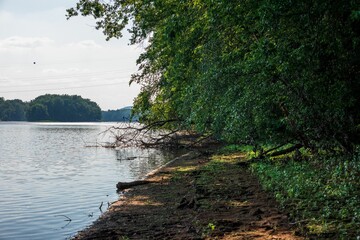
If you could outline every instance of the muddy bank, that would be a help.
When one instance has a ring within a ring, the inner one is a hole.
[[[279,210],[275,201],[266,193],[261,188],[257,180],[242,166],[234,159],[218,162],[197,154],[188,154],[174,160],[163,167],[151,173],[147,179],[152,183],[135,187],[126,191],[125,196],[113,204],[107,212],[91,226],[76,235],[73,239],[303,239],[296,235],[296,231],[289,222],[287,215]]]

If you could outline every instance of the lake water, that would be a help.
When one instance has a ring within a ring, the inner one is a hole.
[[[107,123],[8,123],[0,122],[0,240],[15,239],[67,239],[96,220],[101,213],[99,208],[102,203],[101,211],[106,211],[108,204],[119,198],[115,186],[118,181],[130,181],[144,177],[147,173],[173,158],[173,154],[161,152],[157,150],[143,150],[132,148],[118,150],[105,148],[85,147],[100,141],[109,141],[109,136],[99,134],[111,126]]]

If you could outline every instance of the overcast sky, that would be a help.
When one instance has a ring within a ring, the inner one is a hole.
[[[132,101],[139,91],[139,86],[133,84],[129,86],[130,75],[135,72],[137,68],[135,62],[142,49],[138,46],[129,46],[127,33],[124,38],[107,41],[101,31],[95,30],[93,20],[79,16],[66,20],[66,9],[75,5],[77,0],[0,0],[0,97],[7,99],[19,99],[27,101],[45,93],[80,95],[98,103],[103,110],[116,109],[126,106],[132,105]]]

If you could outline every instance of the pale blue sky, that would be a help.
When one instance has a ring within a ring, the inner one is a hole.
[[[137,46],[128,46],[128,34],[123,39],[106,41],[102,33],[94,28],[94,22],[91,18],[78,17],[67,20],[65,16],[67,8],[75,6],[77,0],[0,0],[0,95],[6,99],[20,99],[27,101],[45,93],[60,94],[77,94],[97,102],[103,110],[116,109],[130,105],[139,91],[139,86],[135,85],[128,86],[130,75],[136,71],[135,61],[142,49]]]

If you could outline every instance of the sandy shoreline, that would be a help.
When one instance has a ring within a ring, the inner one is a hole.
[[[200,156],[196,151],[178,157],[161,167],[149,173],[146,179],[154,182],[146,185],[137,186],[126,191],[125,196],[113,203],[105,213],[89,227],[79,232],[73,239],[215,239],[302,239],[294,235],[294,231],[289,224],[286,214],[280,212],[276,203],[270,196],[263,192],[256,179],[245,169],[231,162],[224,162],[225,167],[211,175],[211,180],[204,185],[203,181],[208,173],[207,166],[212,163],[208,157]]]
[[[114,210],[123,204],[127,202],[128,195],[132,195],[129,193],[135,189],[132,188],[124,190],[122,196],[117,200],[111,203],[111,204],[107,210],[96,220],[89,226],[82,230],[81,230],[74,236],[70,239],[81,239],[94,230],[95,230],[102,226],[104,219],[107,219],[108,215],[111,215]],[[192,159],[201,156],[201,154],[197,152],[193,151],[189,152],[181,155],[153,170],[146,174],[146,176],[138,180],[148,180],[150,179],[153,180],[155,179],[157,174],[162,171],[166,171],[165,169],[173,164],[178,161],[184,161]]]

